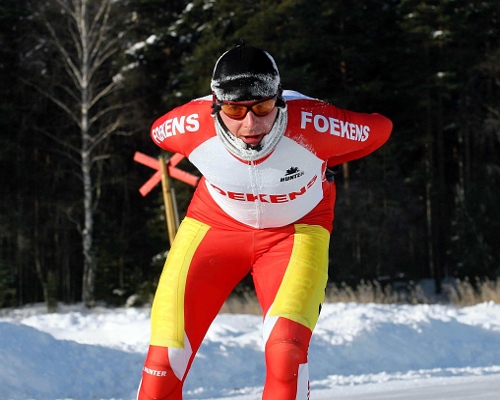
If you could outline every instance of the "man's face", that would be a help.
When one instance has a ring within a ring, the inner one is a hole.
[[[272,111],[266,115],[258,116],[251,110],[247,110],[246,115],[242,118],[238,119],[232,118],[226,114],[223,110],[219,111],[222,120],[230,132],[235,136],[240,139],[248,145],[255,146],[259,144],[265,135],[269,133],[275,121],[277,113],[277,107],[273,106]],[[255,102],[248,102],[231,103],[235,105],[252,106]]]

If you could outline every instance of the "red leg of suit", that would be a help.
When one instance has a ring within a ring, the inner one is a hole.
[[[175,348],[151,344],[144,366],[138,400],[160,399],[165,400],[181,400],[183,383],[196,353],[210,325],[227,297],[233,289],[246,275],[250,269],[250,261],[251,246],[245,247],[242,243],[248,243],[250,237],[230,231],[221,232],[209,228],[200,241],[191,232],[192,225],[197,226],[197,222],[191,220],[182,224],[170,252],[162,274],[155,298],[155,303],[166,301],[162,297],[164,293],[175,291],[183,303],[181,314],[175,318],[182,318],[185,337],[183,348]],[[187,277],[183,285],[181,279],[182,273],[177,277],[175,269],[179,268],[177,258],[182,263],[191,253],[192,257],[186,268]],[[164,324],[159,313],[152,312],[153,337],[156,325]],[[176,276],[175,282],[168,278],[172,275]]]
[[[272,316],[270,310],[277,300],[277,294],[281,287],[281,299],[295,299],[300,292],[306,304],[310,299],[313,303],[310,314],[319,313],[319,301],[313,300],[311,295],[315,290],[317,284],[323,291],[325,274],[320,272],[318,281],[311,281],[307,291],[288,290],[294,287],[293,283],[303,275],[296,265],[297,259],[307,259],[307,255],[302,249],[302,244],[309,241],[302,236],[310,234],[297,229],[295,233],[274,246],[256,262],[252,271],[257,295],[264,311],[265,318],[264,322],[265,342],[266,376],[262,400],[307,400],[309,396],[308,349],[312,332],[311,328],[279,314]],[[283,282],[286,271],[291,268],[295,268],[291,282]],[[315,269],[322,264],[313,258],[310,263]],[[316,241],[314,235],[310,241]],[[314,275],[308,273],[307,278]],[[316,250],[320,252],[321,246]]]

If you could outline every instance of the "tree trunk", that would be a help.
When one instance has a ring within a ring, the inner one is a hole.
[[[82,245],[84,260],[82,291],[82,300],[87,308],[95,306],[95,293],[94,293],[97,264],[93,247],[93,219],[94,221],[92,181],[89,156],[85,157],[88,152],[82,151],[82,170],[83,180],[84,202],[84,226],[82,232]],[[87,142],[84,138],[83,143]]]
[[[80,122],[82,139],[81,158],[81,164],[83,184],[83,188],[84,224],[82,232],[82,245],[84,260],[82,295],[82,299],[86,307],[93,307],[95,304],[95,279],[97,264],[93,248],[93,225],[94,221],[93,200],[93,185],[91,171],[92,164],[91,155],[91,138],[89,130],[89,111],[90,107],[89,98],[89,72],[90,68],[89,39],[87,22],[87,0],[81,0],[79,19],[78,23],[81,40],[82,55],[81,62],[81,118]]]

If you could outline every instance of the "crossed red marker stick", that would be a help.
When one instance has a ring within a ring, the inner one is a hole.
[[[142,185],[139,190],[142,196],[146,196],[158,183],[162,182],[162,189],[165,206],[165,213],[168,232],[170,244],[172,245],[174,239],[178,228],[178,219],[177,208],[175,204],[175,200],[169,182],[171,177],[193,186],[196,186],[199,180],[199,177],[177,168],[176,165],[185,157],[177,153],[172,156],[168,161],[162,157],[159,159],[152,158],[142,153],[136,152],[134,155],[134,161],[138,162],[151,168],[157,170],[146,183]]]
[[[142,196],[146,196],[157,184],[161,182],[161,174],[162,176],[160,160],[151,157],[137,151],[134,155],[134,161],[138,162],[151,168],[156,171],[147,182],[143,184],[139,190]],[[196,186],[199,180],[199,177],[177,168],[175,167],[185,156],[176,153],[167,161],[167,167],[168,175],[173,178],[179,180],[192,186]]]

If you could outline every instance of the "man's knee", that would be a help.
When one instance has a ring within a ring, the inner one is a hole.
[[[150,346],[149,352],[144,365],[141,384],[139,389],[138,400],[151,400],[155,399],[162,400],[180,400],[182,397],[182,382],[175,374],[171,367],[168,355],[168,349],[160,347]]]
[[[289,319],[279,317],[272,327],[266,342],[265,352],[267,371],[274,379],[285,382],[297,379],[300,364],[307,364],[309,342],[312,334],[311,330],[305,326]]]
[[[143,376],[139,390],[138,400],[182,400],[182,384],[178,380],[170,378],[174,375],[169,373],[169,377],[159,377],[148,375],[143,372]]]
[[[292,339],[290,340],[286,340],[270,342],[266,345],[266,357],[267,373],[273,376],[274,379],[285,382],[296,380],[298,376],[299,365],[307,363],[307,346],[296,340]]]

